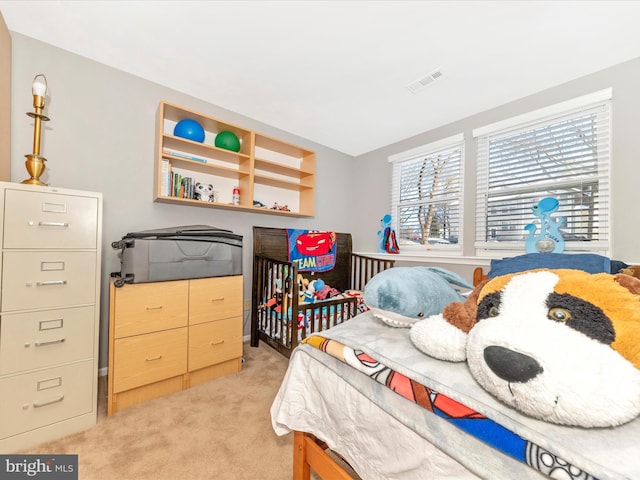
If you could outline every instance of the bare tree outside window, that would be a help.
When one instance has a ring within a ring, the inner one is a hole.
[[[456,146],[400,163],[398,167],[399,171],[399,197],[396,207],[396,213],[398,220],[398,236],[400,244],[439,245],[458,244],[460,219],[459,197],[461,190],[461,169],[462,149],[460,145]]]

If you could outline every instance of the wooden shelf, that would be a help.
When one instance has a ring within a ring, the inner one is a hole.
[[[305,217],[314,216],[315,162],[315,152],[208,116],[197,112],[162,101],[158,108],[156,123],[157,134],[154,182],[154,201],[159,202],[213,208],[220,208],[259,213]],[[212,185],[218,194],[216,202],[206,202],[189,198],[169,196],[163,176],[166,170],[191,178],[193,183],[198,182]],[[205,129],[205,140],[201,143],[172,135],[176,122],[186,118],[196,120]],[[222,131],[230,131],[237,135],[241,143],[240,152],[235,152],[216,147],[214,143],[216,134]],[[234,185],[240,188],[240,205],[232,205],[232,192]],[[277,204],[287,206],[290,211],[254,206],[254,201],[270,206]]]

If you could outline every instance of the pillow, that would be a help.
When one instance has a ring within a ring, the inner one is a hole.
[[[487,276],[489,278],[540,268],[581,270],[590,273],[612,273],[611,264],[611,260],[607,257],[595,254],[575,254],[553,253],[528,253],[520,256],[491,260],[490,270]]]

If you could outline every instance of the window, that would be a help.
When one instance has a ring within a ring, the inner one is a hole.
[[[393,163],[392,186],[392,214],[397,240],[402,250],[412,250],[422,251],[436,249],[460,250],[459,239],[461,238],[462,170],[464,139],[462,135],[458,135],[393,156],[388,159]]]
[[[473,131],[477,140],[478,158],[476,214],[476,248],[478,255],[484,251],[516,249],[522,251],[528,235],[541,235],[541,225],[532,212],[532,207],[545,197],[555,197],[559,202],[559,207],[551,216],[563,222],[560,231],[565,242],[565,249],[607,254],[609,241],[610,110],[611,90],[606,90]]]

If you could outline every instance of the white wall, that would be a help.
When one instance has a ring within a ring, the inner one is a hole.
[[[613,245],[611,257],[631,263],[640,264],[640,250],[637,245],[640,238],[640,216],[637,212],[638,197],[640,184],[640,58],[613,67],[455,122],[355,158],[358,181],[355,185],[357,195],[354,207],[359,213],[359,221],[351,228],[355,251],[374,251],[381,217],[390,210],[391,187],[390,182],[392,168],[388,161],[389,156],[460,133],[465,134],[464,203],[463,254],[474,256],[476,152],[472,134],[473,129],[524,113],[610,87],[613,89],[612,124],[612,233]],[[460,266],[451,266],[452,270],[460,271]],[[469,268],[462,274],[470,275]],[[439,266],[449,267],[445,263]]]
[[[186,224],[207,224],[229,229],[244,236],[244,297],[250,298],[251,276],[252,226],[312,228],[352,232],[356,251],[375,251],[380,219],[389,210],[391,168],[386,158],[390,155],[462,132],[466,136],[464,254],[473,256],[475,155],[471,129],[609,87],[613,88],[613,258],[640,264],[640,252],[636,246],[640,233],[640,224],[635,208],[640,187],[638,156],[640,148],[640,58],[427,132],[353,159],[349,156],[183,94],[12,32],[13,45],[11,147],[13,182],[27,178],[23,156],[32,151],[33,123],[24,113],[32,110],[31,84],[35,73],[45,73],[51,92],[46,112],[52,120],[45,125],[42,142],[42,154],[48,159],[45,180],[54,186],[103,192],[104,200],[100,366],[108,365],[108,273],[119,270],[119,259],[109,245],[127,232]],[[156,108],[160,100],[165,100],[317,151],[316,216],[309,220],[258,214],[154,203],[152,198]],[[471,268],[438,263],[470,278]],[[249,334],[249,315],[245,312],[244,332]]]
[[[11,180],[18,183],[28,177],[24,164],[24,155],[32,152],[33,122],[25,113],[32,110],[31,82],[36,74],[45,73],[50,90],[50,98],[44,112],[51,118],[43,130],[41,152],[47,159],[47,169],[42,180],[56,187],[102,192],[104,197],[103,250],[102,272],[100,366],[108,365],[108,298],[109,273],[120,270],[119,258],[109,244],[129,232],[156,228],[193,224],[205,224],[228,229],[244,236],[243,264],[244,278],[244,297],[248,299],[251,293],[251,278],[252,226],[311,228],[347,232],[351,230],[352,211],[347,206],[352,203],[353,178],[351,157],[210,104],[19,34],[12,33],[13,46],[11,142]],[[162,99],[298,145],[316,151],[317,161],[315,218],[302,219],[217,209],[154,203],[152,199],[156,109]],[[244,333],[249,334],[249,312],[245,312]]]

